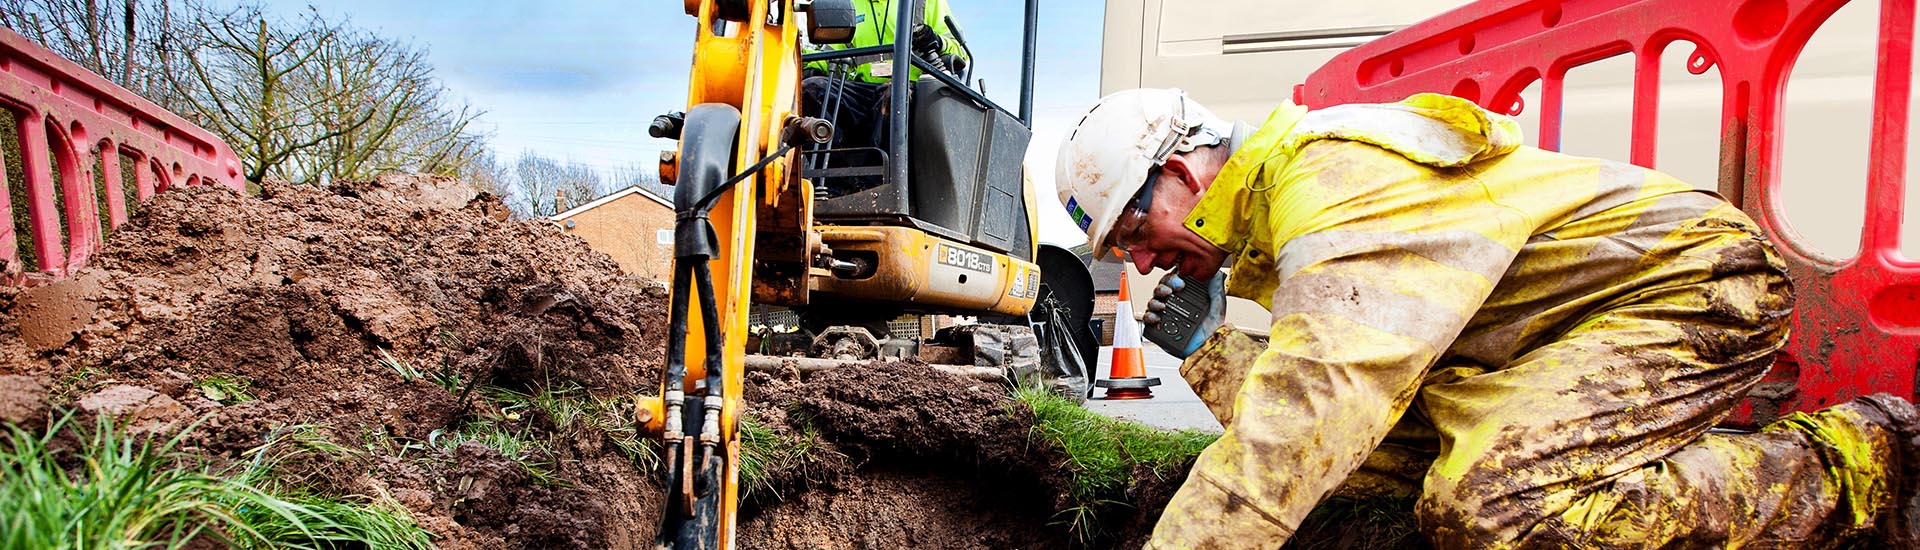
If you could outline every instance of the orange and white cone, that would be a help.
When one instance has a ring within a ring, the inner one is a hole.
[[[1115,324],[1111,361],[1108,378],[1096,381],[1095,386],[1108,389],[1102,399],[1149,399],[1153,397],[1150,387],[1161,384],[1160,379],[1146,376],[1142,346],[1140,322],[1134,316],[1125,270],[1121,274],[1115,313]]]

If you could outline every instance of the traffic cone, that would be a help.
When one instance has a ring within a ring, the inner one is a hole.
[[[1146,376],[1142,349],[1141,328],[1133,313],[1126,273],[1122,270],[1115,312],[1115,323],[1111,362],[1107,379],[1097,380],[1094,385],[1107,389],[1103,399],[1149,399],[1153,397],[1150,387],[1161,384],[1159,379]]]

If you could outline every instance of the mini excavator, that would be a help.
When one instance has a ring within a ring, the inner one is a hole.
[[[661,154],[661,178],[674,184],[676,224],[667,361],[658,398],[642,398],[636,418],[646,432],[661,437],[667,488],[656,549],[731,549],[738,505],[739,437],[745,352],[751,304],[781,306],[827,323],[859,325],[908,313],[970,315],[1035,331],[1045,357],[1084,377],[1097,344],[1087,325],[1093,290],[1083,262],[1062,248],[1037,245],[1037,201],[1022,164],[1030,134],[1037,0],[1027,0],[1020,115],[1002,108],[952,74],[936,55],[920,55],[909,40],[873,47],[803,53],[801,26],[812,45],[846,44],[859,21],[850,0],[684,0],[686,13],[698,19],[687,110],[655,118],[650,134],[678,140],[678,151]],[[889,139],[868,165],[825,162],[831,155],[854,156],[830,147],[833,122],[798,112],[802,62],[824,61],[844,69],[856,59],[880,59],[921,69],[923,76],[891,85],[882,128]],[[822,182],[833,177],[866,177],[878,185],[833,197]],[[895,9],[894,36],[910,36],[920,9]]]

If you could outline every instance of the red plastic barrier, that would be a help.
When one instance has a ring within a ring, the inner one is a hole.
[[[0,271],[0,284],[19,285],[63,277],[81,267],[102,241],[99,199],[107,201],[110,228],[125,223],[128,208],[122,191],[96,197],[95,176],[103,177],[109,190],[121,190],[124,169],[135,170],[138,201],[172,185],[216,184],[244,190],[240,161],[228,145],[209,132],[13,32],[0,27],[0,107],[10,111],[17,121],[16,134],[23,149],[21,166],[8,166],[0,159],[0,174],[24,174],[26,205],[37,266],[28,267],[21,262],[12,193],[5,177],[0,182]],[[120,166],[122,154],[135,160],[134,166]],[[59,193],[64,209],[56,209],[55,192]],[[97,155],[102,174],[93,174]],[[60,179],[53,181],[56,164]]]
[[[1779,201],[1784,93],[1793,64],[1813,32],[1847,0],[1491,0],[1454,10],[1339,55],[1295,90],[1295,101],[1317,107],[1343,103],[1393,101],[1418,92],[1442,92],[1468,98],[1492,110],[1518,113],[1521,92],[1535,81],[1541,82],[1541,146],[1557,150],[1561,131],[1562,78],[1573,67],[1627,52],[1636,56],[1631,161],[1649,167],[1656,151],[1659,53],[1676,41],[1690,41],[1700,46],[1686,67],[1697,75],[1718,63],[1724,87],[1718,190],[1753,216],[1777,240],[1798,241],[1786,228]],[[1915,0],[1885,0],[1881,9],[1866,215],[1859,257],[1840,263],[1825,262],[1788,245],[1778,247],[1789,262],[1798,297],[1792,339],[1769,378],[1741,409],[1743,423],[1765,422],[1783,411],[1814,409],[1867,393],[1888,392],[1913,398],[1920,361],[1920,262],[1900,256],[1897,241],[1902,214]]]

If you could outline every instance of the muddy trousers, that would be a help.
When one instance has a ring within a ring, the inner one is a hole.
[[[1430,371],[1393,432],[1337,494],[1378,493],[1394,477],[1413,477],[1420,491],[1416,509],[1423,534],[1439,548],[1825,547],[1872,527],[1875,515],[1893,500],[1885,465],[1893,443],[1848,406],[1789,416],[1752,435],[1708,433],[1766,373],[1772,353],[1784,340],[1792,294],[1783,276],[1763,271],[1674,287],[1586,319],[1554,342],[1530,351],[1500,370],[1443,362]],[[1196,516],[1162,518],[1151,548],[1237,548],[1233,533],[1205,533]],[[1304,516],[1305,511],[1257,511],[1231,505],[1233,495],[1202,491],[1187,497],[1186,509],[1221,515],[1259,514],[1268,521]],[[1216,525],[1248,524],[1222,516]]]
[[[1777,275],[1756,273],[1679,287],[1591,318],[1555,342],[1525,354],[1505,369],[1490,373],[1473,366],[1443,366],[1430,374],[1415,401],[1410,421],[1431,423],[1440,449],[1424,480],[1417,511],[1424,533],[1440,547],[1814,547],[1827,545],[1871,527],[1876,513],[1893,500],[1887,473],[1877,468],[1891,462],[1892,443],[1851,408],[1838,407],[1810,415],[1793,415],[1752,434],[1708,433],[1764,375],[1785,336],[1786,317],[1765,310],[1790,308],[1791,295]]]

